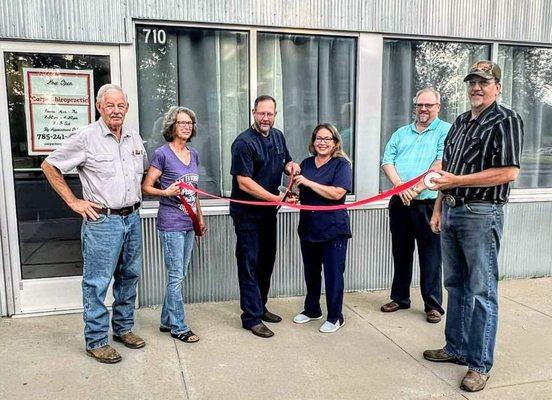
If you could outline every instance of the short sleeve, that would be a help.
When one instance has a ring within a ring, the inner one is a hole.
[[[159,148],[155,150],[151,160],[150,165],[162,172],[164,171],[165,163],[165,154],[162,150],[162,148]]]
[[[61,147],[57,149],[46,158],[46,161],[60,170],[65,173],[75,169],[75,168],[84,164],[86,157],[85,132],[81,131],[73,135],[71,135]]]
[[[139,137],[138,137],[142,152],[143,156],[143,165],[144,171],[148,171],[147,170],[150,164],[149,162],[147,153],[145,148],[144,143],[140,135]]]
[[[516,115],[514,116],[510,116],[499,123],[496,129],[493,144],[494,149],[491,164],[494,167],[500,167],[513,166],[520,167],[523,143],[524,129],[522,118]]]
[[[286,144],[285,138],[282,133],[283,148],[284,147],[285,164],[290,163],[288,162],[292,161],[292,158],[287,147],[287,142]]]
[[[398,131],[395,131],[386,145],[382,159],[381,165],[392,164],[394,165],[398,150],[397,146],[398,144]]]
[[[304,159],[300,164],[300,168],[302,172],[305,168],[305,166],[307,162],[308,158]]]
[[[190,148],[193,155],[195,159],[197,166],[201,165],[200,164],[199,155],[198,151],[194,148]]]
[[[348,193],[352,193],[352,171],[351,164],[344,158],[340,156],[339,161],[336,167],[332,183],[332,186],[341,188],[345,189]]]
[[[237,140],[232,146],[232,153],[231,174],[246,177],[252,177],[254,170],[254,161],[249,146],[242,140]]]

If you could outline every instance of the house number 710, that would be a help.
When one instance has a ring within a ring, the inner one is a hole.
[[[154,44],[165,44],[166,40],[166,32],[162,29],[142,29],[145,34],[145,43],[148,43],[151,34],[151,40],[152,38]]]

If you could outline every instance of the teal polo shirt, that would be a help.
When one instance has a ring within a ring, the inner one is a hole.
[[[400,128],[393,133],[385,148],[381,165],[393,164],[401,180],[406,182],[427,171],[436,160],[441,160],[443,156],[444,144],[447,135],[452,125],[449,123],[436,118],[423,132],[417,132],[415,122]],[[416,199],[420,200],[427,199],[432,199],[437,197],[437,191],[423,190]]]

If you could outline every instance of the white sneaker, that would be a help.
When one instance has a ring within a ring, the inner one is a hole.
[[[308,322],[312,320],[318,320],[322,319],[322,315],[318,317],[314,318],[309,317],[301,313],[300,313],[293,318],[293,322],[299,324],[303,324]]]
[[[330,323],[329,321],[325,321],[324,324],[320,327],[319,331],[323,333],[331,333],[335,332],[341,328],[343,325],[344,327],[345,322],[342,323],[341,324],[339,320],[334,324]]]

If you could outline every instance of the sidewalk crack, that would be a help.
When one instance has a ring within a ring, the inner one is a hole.
[[[508,300],[522,306],[532,310],[549,318],[552,318],[552,315],[525,304],[508,297],[503,295],[500,296],[500,297]]]
[[[185,392],[187,400],[192,400],[192,398],[187,382],[187,374],[186,367],[182,360],[180,356],[179,350],[175,340],[173,338],[173,344],[174,344],[177,357],[180,368],[180,371]]]
[[[507,384],[496,386],[489,387],[490,390],[506,388],[511,387],[527,385],[531,384],[535,384],[552,382],[552,379],[542,379],[544,380],[539,380],[523,382],[515,383],[511,384]]]

